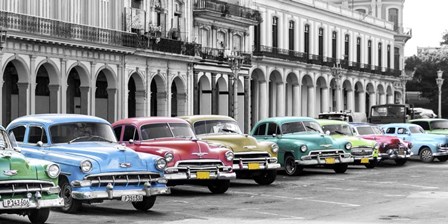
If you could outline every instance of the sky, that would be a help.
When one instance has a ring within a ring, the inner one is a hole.
[[[412,29],[412,38],[408,40],[405,46],[405,56],[411,56],[417,54],[417,47],[435,47],[440,46],[440,44],[444,31],[448,30],[448,15],[447,11],[448,7],[448,0],[406,0],[404,4],[403,26]]]

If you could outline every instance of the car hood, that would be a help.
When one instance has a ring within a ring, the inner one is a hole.
[[[201,140],[203,140],[209,143],[222,144],[226,146],[231,148],[234,152],[238,152],[259,151],[266,151],[266,149],[261,148],[254,137],[248,135],[232,134],[209,134],[207,135],[200,135]]]
[[[302,141],[311,142],[315,144],[321,145],[326,144],[334,144],[334,142],[330,136],[322,134],[313,134],[308,133],[304,134],[288,134],[282,135],[282,138],[285,139],[301,140]]]
[[[52,153],[61,153],[65,156],[72,156],[82,160],[87,159],[96,162],[99,168],[99,172],[143,171],[147,170],[147,167],[145,163],[134,150],[115,143],[101,142],[88,142],[90,143],[78,142],[80,143],[62,144],[55,145],[50,148]],[[93,168],[95,169],[95,163]]]
[[[148,146],[154,148],[164,148],[171,151],[175,154],[176,159],[181,160],[209,159],[219,159],[221,154],[223,154],[223,148],[213,148],[209,146],[206,142],[186,139],[174,138],[169,139],[163,139],[147,141],[143,141],[140,143],[140,147]]]
[[[0,180],[33,180],[38,179],[37,171],[35,166],[30,164],[30,162],[21,154],[10,150],[6,151],[1,149],[0,156]]]
[[[429,134],[433,134],[444,135],[448,135],[448,129],[434,129],[426,132]]]
[[[355,136],[337,135],[330,135],[336,139],[344,139],[348,141],[352,144],[352,147],[372,147],[375,145],[375,141],[363,139],[363,138]]]

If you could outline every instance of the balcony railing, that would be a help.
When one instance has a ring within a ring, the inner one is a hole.
[[[238,5],[220,1],[214,0],[198,0],[194,5],[194,10],[207,10],[220,13],[222,15],[220,16],[225,16],[230,15],[244,18],[254,20],[261,22],[261,15],[259,11]]]
[[[152,50],[155,51],[165,52],[169,53],[185,55],[192,56],[198,55],[198,53],[197,49],[200,45],[192,43],[189,43],[177,40],[170,39],[164,38],[149,38],[146,36],[141,35],[139,38],[137,47],[139,48]]]
[[[205,60],[214,61],[219,63],[223,63],[227,62],[228,56],[230,54],[235,54],[243,57],[243,65],[250,66],[251,66],[251,54],[249,53],[244,52],[240,51],[233,51],[222,49],[206,47],[202,47],[201,49],[200,47],[200,55],[204,61]]]

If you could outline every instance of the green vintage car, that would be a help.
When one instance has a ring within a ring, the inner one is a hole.
[[[255,182],[261,185],[268,185],[275,181],[277,170],[281,166],[277,162],[278,145],[272,142],[257,142],[255,138],[242,133],[236,121],[232,117],[217,115],[197,115],[193,116],[187,116],[181,117],[191,124],[197,136],[202,140],[206,141],[210,144],[224,146],[234,151],[233,169],[237,175],[237,178],[251,178],[255,180]]]
[[[336,120],[318,119],[317,121],[321,126],[324,132],[329,135],[336,139],[344,139],[349,141],[352,145],[351,153],[354,159],[354,164],[359,165],[364,165],[368,168],[374,168],[379,160],[378,155],[379,155],[378,148],[379,146],[376,141],[364,139],[354,134],[351,127],[348,122]]]
[[[59,165],[47,161],[27,158],[22,155],[16,145],[14,135],[8,136],[4,128],[0,126],[0,213],[27,215],[31,223],[45,223],[49,216],[51,207],[63,207],[63,199],[59,197],[60,187],[59,189],[57,181],[60,171]]]
[[[251,132],[251,135],[261,142],[265,141],[274,142],[279,146],[278,159],[280,163],[288,175],[297,175],[301,173],[304,167],[312,167],[319,166],[333,169],[337,173],[345,173],[349,164],[354,161],[350,153],[351,147],[351,143],[346,140],[337,140],[324,134],[320,126],[315,119],[307,117],[275,117],[262,120],[256,123]]]
[[[420,125],[427,133],[431,134],[435,134],[448,135],[448,119],[436,118],[428,118],[426,119],[418,119],[410,120],[409,123]]]

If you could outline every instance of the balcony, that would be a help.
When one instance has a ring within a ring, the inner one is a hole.
[[[410,39],[412,38],[412,29],[410,28],[405,28],[400,25],[394,25],[394,30],[397,34],[394,36],[396,41],[402,42],[405,43]]]
[[[138,38],[137,47],[143,50],[149,50],[169,53],[190,56],[194,56],[199,55],[199,50],[200,45],[192,43],[189,43],[177,40],[170,39],[164,38],[148,38],[148,36],[142,35]]]
[[[194,3],[193,12],[194,17],[204,18],[210,20],[233,24],[236,25],[248,27],[250,26],[259,24],[262,20],[261,15],[259,11],[238,5],[220,1],[216,0],[199,0]]]
[[[230,54],[229,50],[215,48],[203,47],[200,50],[199,54],[202,58],[202,61],[205,62],[205,61],[217,63],[226,63],[228,58],[228,54]],[[233,54],[239,55],[243,57],[243,65],[247,66],[251,66],[251,55],[252,54],[239,51],[234,51]]]

